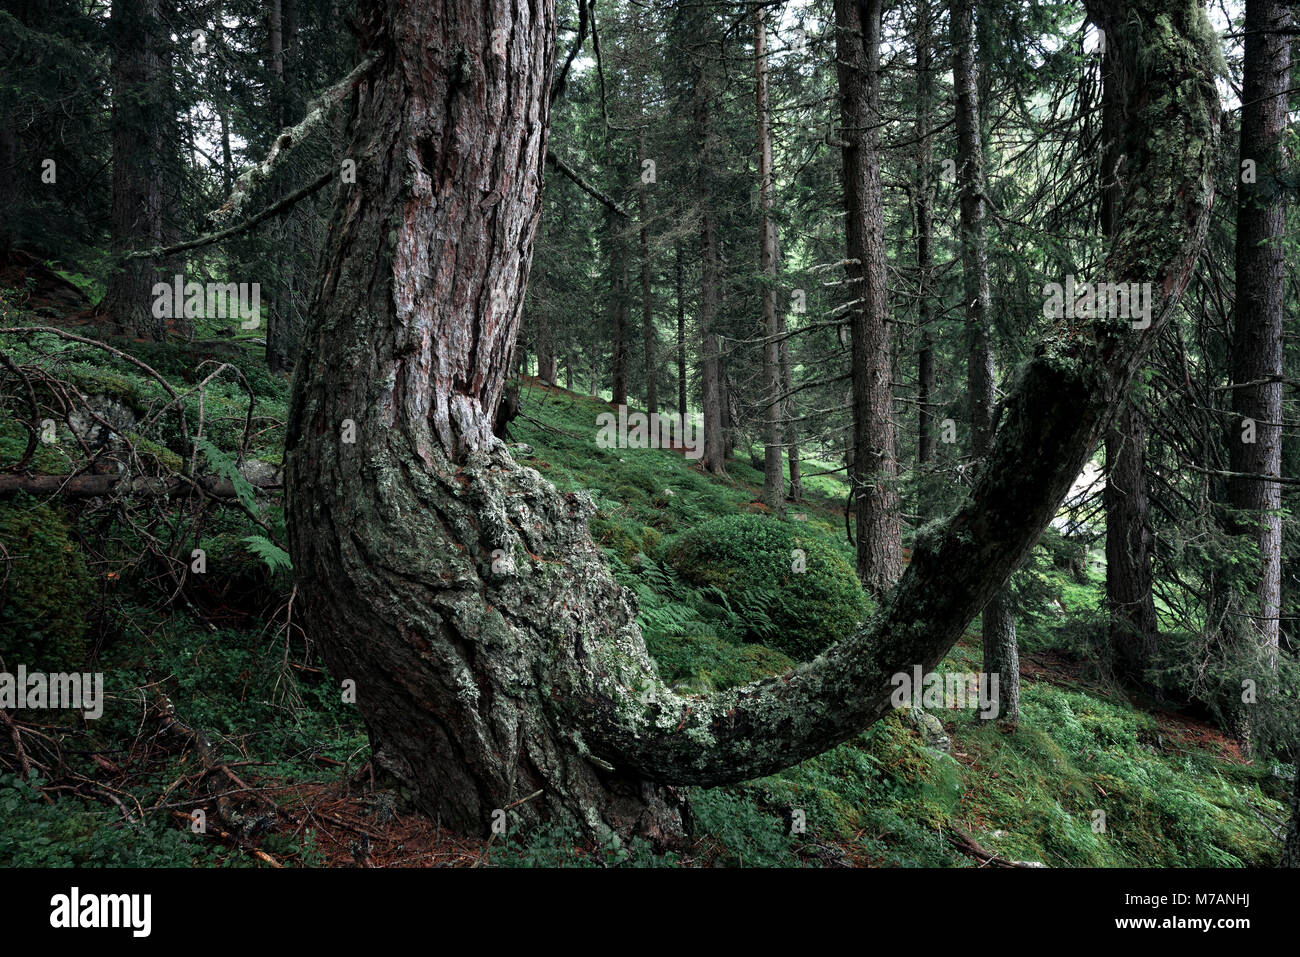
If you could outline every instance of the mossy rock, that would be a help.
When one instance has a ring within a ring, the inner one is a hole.
[[[179,472],[183,470],[184,461],[180,455],[159,443],[143,437],[134,432],[127,434],[134,446],[137,453],[147,460],[152,459],[153,463],[171,472]]]
[[[141,395],[142,383],[132,377],[93,365],[80,363],[70,366],[71,380],[85,394],[105,396],[123,404],[137,414],[143,414],[147,406],[147,399]]]
[[[79,546],[69,538],[68,526],[59,512],[22,494],[0,505],[0,545],[4,545],[2,583],[0,587],[0,644],[7,666],[11,671],[19,664],[47,671],[75,670],[83,664],[88,653],[84,638],[92,602],[92,581]]]
[[[685,533],[670,547],[667,558],[681,576],[696,585],[717,587],[733,604],[742,608],[760,606],[767,621],[754,621],[747,637],[774,648],[796,660],[808,660],[851,633],[868,614],[868,601],[852,567],[837,551],[796,524],[760,515],[733,515],[707,522]]]

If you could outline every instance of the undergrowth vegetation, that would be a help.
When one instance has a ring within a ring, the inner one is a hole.
[[[242,478],[248,460],[280,465],[288,383],[239,350],[214,361],[187,348],[138,346],[134,351],[182,397],[184,429],[160,380],[109,352],[42,333],[5,336],[4,348],[18,364],[39,365],[86,395],[104,396],[133,412],[135,470],[166,476],[198,450],[197,469],[231,482],[233,496],[194,512],[165,497],[93,498],[68,502],[15,494],[0,502],[4,570],[0,648],[6,666],[104,672],[107,699],[101,720],[70,713],[44,713],[30,741],[36,764],[61,768],[58,781],[18,773],[11,753],[0,776],[0,865],[257,865],[254,848],[285,864],[336,863],[317,844],[317,822],[248,829],[229,842],[193,833],[187,817],[195,807],[214,808],[213,772],[193,760],[199,735],[266,800],[286,807],[297,790],[335,781],[343,795],[391,790],[402,814],[400,790],[368,771],[365,729],[295,622],[281,511],[275,496]],[[1185,716],[1135,708],[1094,665],[1103,573],[1094,549],[1052,531],[1014,582],[1027,669],[1021,723],[1013,733],[966,710],[939,714],[950,750],[930,748],[902,709],[834,750],[779,774],[734,787],[692,790],[696,843],[685,851],[661,856],[643,842],[596,848],[554,825],[486,844],[481,856],[499,866],[974,866],[970,842],[1006,860],[1061,866],[1257,866],[1275,863],[1288,766],[1243,762],[1212,729]],[[756,500],[762,474],[738,458],[724,479],[707,476],[679,451],[600,449],[593,440],[604,402],[526,381],[511,437],[514,454],[563,489],[589,489],[599,508],[590,528],[635,604],[644,638],[665,679],[685,692],[722,689],[783,672],[852,630],[872,610],[855,578],[844,530],[845,485],[834,463],[807,462],[806,500],[773,517]],[[66,422],[28,458],[29,474],[63,474],[78,452]],[[16,402],[0,413],[0,466],[12,466],[28,453],[27,411]],[[939,670],[979,671],[978,634],[957,645]],[[204,553],[202,573],[189,564],[196,548]],[[223,361],[229,367],[196,389]]]

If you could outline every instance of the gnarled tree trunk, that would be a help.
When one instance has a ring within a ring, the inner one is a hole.
[[[501,0],[450,0],[438,5],[405,0],[361,5],[364,44],[379,63],[358,86],[348,155],[357,161],[356,186],[340,186],[314,309],[315,324],[296,374],[288,441],[288,510],[295,572],[332,675],[356,682],[357,702],[375,744],[375,759],[407,784],[419,805],[451,826],[473,833],[489,829],[495,813],[542,790],[512,810],[512,817],[533,820],[548,812],[591,826],[670,837],[682,829],[672,792],[606,772],[590,757],[575,713],[583,697],[570,669],[583,668],[584,646],[629,639],[636,631],[627,605],[585,529],[591,503],[580,496],[562,497],[534,472],[515,465],[491,432],[519,322],[538,217],[555,25],[553,5]]]
[[[1125,219],[1107,271],[1117,280],[1150,280],[1160,292],[1150,330],[1081,321],[1024,367],[976,488],[944,529],[920,537],[908,569],[873,621],[814,661],[784,675],[708,696],[679,696],[663,685],[641,639],[629,598],[616,586],[586,528],[592,502],[583,494],[561,495],[534,470],[518,466],[490,431],[517,325],[536,222],[555,25],[551,3],[525,7],[512,0],[363,3],[359,19],[364,47],[379,54],[375,68],[357,87],[350,154],[358,160],[357,186],[341,186],[315,301],[315,326],[297,366],[289,429],[287,476],[291,551],[308,626],[336,679],[351,679],[379,761],[404,781],[419,804],[459,829],[487,832],[497,810],[528,821],[547,814],[579,823],[592,835],[643,833],[667,841],[683,831],[682,804],[670,784],[723,784],[773,772],[835,746],[889,711],[893,673],[937,663],[1035,542],[1078,473],[1142,354],[1172,312],[1200,248],[1210,200],[1218,114],[1207,43],[1193,7],[1171,15],[1155,0],[1135,1],[1148,73],[1131,113],[1142,134],[1129,143],[1137,204]]]

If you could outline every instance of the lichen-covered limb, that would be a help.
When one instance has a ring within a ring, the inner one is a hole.
[[[222,205],[211,213],[211,218],[218,223],[227,222],[241,214],[248,200],[259,185],[268,181],[292,148],[325,125],[334,109],[350,92],[355,85],[375,63],[374,58],[367,58],[338,83],[329,88],[309,104],[302,121],[278,134],[265,158],[242,173],[237,179],[229,197]]]
[[[1148,327],[1138,330],[1127,320],[1096,320],[1064,330],[1027,364],[1007,400],[987,464],[966,502],[944,526],[922,531],[902,581],[863,630],[801,669],[722,693],[683,698],[664,689],[636,687],[646,681],[630,641],[593,641],[582,725],[592,749],[616,767],[663,783],[716,785],[771,773],[822,752],[864,729],[889,710],[890,677],[917,664],[933,669],[1032,547],[1077,476],[1147,350],[1174,311],[1200,251],[1212,201],[1219,107],[1213,79],[1214,47],[1197,4],[1133,0],[1093,12],[1127,26],[1109,36],[1136,70],[1129,88],[1126,186],[1121,223],[1108,260],[1106,280],[1152,284],[1155,303]]]

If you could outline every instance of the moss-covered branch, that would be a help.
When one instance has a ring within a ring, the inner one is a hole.
[[[589,642],[594,666],[587,675],[582,723],[594,750],[621,770],[666,783],[720,784],[772,773],[847,740],[889,711],[890,677],[917,664],[932,670],[1029,551],[1055,513],[1142,360],[1175,309],[1202,246],[1212,201],[1219,109],[1213,74],[1216,49],[1198,5],[1135,0],[1094,10],[1094,16],[1126,25],[1110,35],[1127,62],[1140,65],[1128,78],[1128,134],[1122,219],[1105,268],[1108,281],[1152,284],[1156,302],[1148,327],[1138,330],[1127,320],[1096,320],[1061,329],[1020,372],[983,471],[968,499],[944,525],[922,529],[905,576],[877,614],[860,632],[798,670],[723,693],[684,698],[657,686],[646,688],[648,671],[629,640]]]

